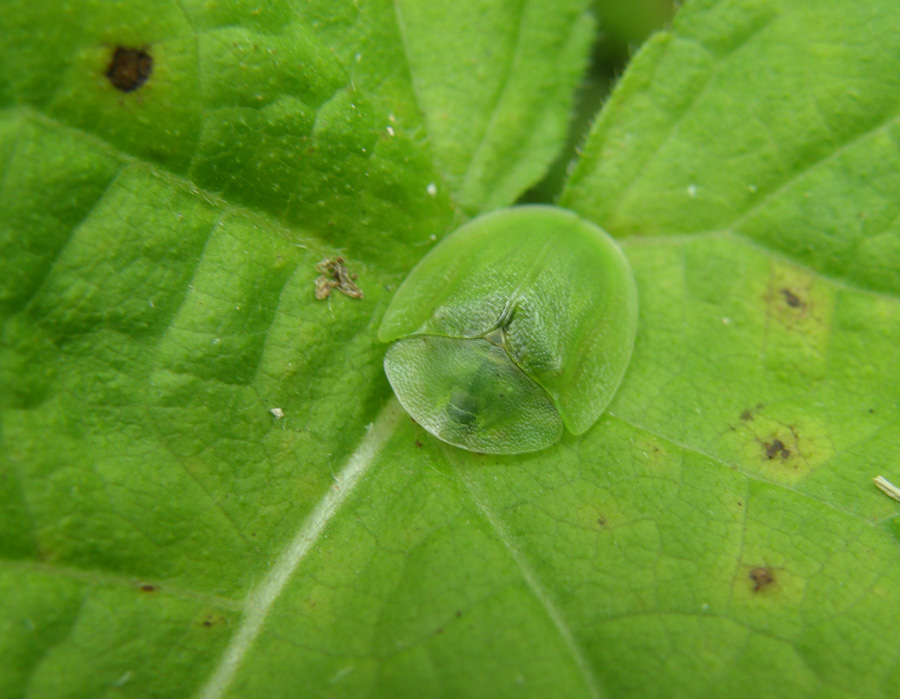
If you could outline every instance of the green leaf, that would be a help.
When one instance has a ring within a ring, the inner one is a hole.
[[[879,2],[848,12],[844,4],[699,2],[684,7],[671,33],[656,36],[635,59],[596,124],[561,201],[621,238],[638,280],[642,308],[634,357],[611,412],[609,429],[622,430],[643,447],[633,478],[657,483],[656,506],[625,530],[647,529],[640,539],[653,553],[639,584],[603,587],[620,610],[598,614],[597,642],[647,651],[606,655],[607,685],[613,694],[749,694],[760,680],[780,696],[819,695],[891,696],[898,663],[877,650],[891,645],[900,599],[897,505],[871,487],[874,475],[900,476],[897,391],[900,271],[898,97],[894,68],[900,55],[897,7]],[[640,674],[651,656],[671,658],[671,648],[686,648],[651,678]],[[702,680],[688,681],[688,652],[704,664]],[[627,559],[612,567],[632,574],[636,565]]]
[[[900,676],[892,632],[900,622],[900,523],[896,504],[871,484],[879,473],[899,484],[900,232],[897,225],[899,8],[886,0],[860,4],[724,0],[692,2],[637,55],[598,118],[561,201],[621,239],[639,282],[640,318],[634,357],[608,414],[590,431],[530,456],[486,457],[448,447],[430,437],[401,412],[384,377],[377,326],[398,283],[434,242],[472,215],[510,203],[540,177],[563,143],[572,95],[592,35],[585,2],[388,2],[55,3],[17,0],[5,6],[0,43],[0,697],[590,696],[892,696]],[[341,255],[365,297],[315,300],[317,262]],[[111,71],[118,46],[153,60]]]
[[[875,2],[848,14],[844,3],[749,3],[704,1],[689,5],[680,16],[673,33],[658,35],[639,55],[598,122],[561,203],[590,215],[621,237],[727,231],[800,264],[860,288],[896,294],[900,289],[900,200],[894,195],[900,186],[900,154],[896,146],[900,93],[894,67],[900,48],[893,4]]]

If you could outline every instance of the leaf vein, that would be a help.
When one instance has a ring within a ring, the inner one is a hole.
[[[222,656],[218,665],[197,694],[198,699],[217,699],[227,691],[244,658],[261,632],[271,610],[299,565],[313,548],[332,519],[376,460],[379,453],[393,433],[403,413],[396,399],[390,399],[341,471],[335,477],[335,485],[330,487],[307,517],[261,581],[250,591],[243,605],[244,615],[241,623]]]
[[[512,539],[498,518],[479,495],[471,481],[458,470],[461,480],[469,492],[474,502],[518,567],[525,582],[533,595],[542,606],[566,645],[583,677],[591,696],[596,699],[600,699],[604,694],[583,650],[559,610],[534,572],[520,549],[514,545]]]

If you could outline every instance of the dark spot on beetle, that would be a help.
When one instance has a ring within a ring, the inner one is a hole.
[[[158,586],[150,583],[142,583],[138,588],[143,592],[149,593],[154,592],[159,589]]]
[[[740,415],[740,419],[744,421],[750,421],[754,420],[752,412],[748,409],[745,409]]]
[[[782,441],[778,439],[774,439],[771,443],[765,443],[765,452],[768,459],[773,459],[779,455],[784,460],[790,457],[791,452],[787,449]]]
[[[775,576],[771,569],[764,567],[756,567],[749,571],[749,578],[753,581],[754,587],[754,592],[758,592],[775,583]]]
[[[130,92],[136,90],[145,84],[151,75],[153,66],[153,59],[144,49],[130,48],[118,46],[114,52],[107,70],[105,74],[115,88],[123,92]]]
[[[797,308],[804,305],[800,298],[789,289],[787,288],[782,288],[780,291],[787,305],[793,308]]]

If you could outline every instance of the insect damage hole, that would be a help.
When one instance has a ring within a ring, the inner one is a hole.
[[[114,52],[107,70],[105,74],[115,88],[123,92],[132,92],[145,84],[151,75],[153,67],[153,57],[143,49],[118,46]]]

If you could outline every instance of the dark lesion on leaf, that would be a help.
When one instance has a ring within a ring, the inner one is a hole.
[[[357,275],[351,274],[345,265],[343,257],[331,258],[326,257],[316,265],[316,270],[320,275],[315,282],[315,299],[322,300],[329,298],[332,290],[335,289],[352,298],[363,299],[363,292],[355,283]]]
[[[212,614],[208,614],[202,621],[201,624],[203,627],[208,628],[216,625],[220,625],[225,623],[225,618],[221,616],[217,616]]]
[[[757,593],[775,584],[776,580],[774,573],[772,569],[764,566],[760,566],[754,568],[749,571],[749,577],[753,584],[753,592]]]
[[[147,593],[156,592],[159,588],[157,585],[151,583],[141,583],[139,587],[140,591]]]
[[[754,420],[754,410],[758,412],[763,410],[766,406],[762,403],[758,403],[752,408],[748,408],[744,409],[740,415],[740,419],[745,422],[749,422]]]
[[[805,305],[799,296],[790,289],[786,287],[780,290],[780,292],[783,297],[786,304],[792,308],[803,308]]]
[[[143,86],[151,76],[153,65],[153,58],[145,48],[131,48],[117,45],[105,74],[115,88],[123,92],[131,92]]]
[[[791,452],[780,439],[776,438],[771,442],[764,443],[766,457],[771,460],[779,456],[783,460],[790,458]]]

